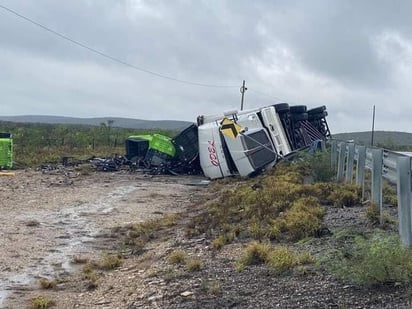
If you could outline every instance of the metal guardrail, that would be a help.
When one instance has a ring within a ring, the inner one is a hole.
[[[331,147],[331,162],[332,166],[337,172],[337,182],[355,183],[361,186],[362,190],[362,199],[365,200],[365,169],[370,170],[372,175],[371,180],[371,199],[380,215],[380,221],[383,222],[382,183],[382,177],[392,183],[397,185],[399,229],[399,232],[402,243],[408,246],[412,246],[412,219],[411,215],[412,203],[412,157],[407,155],[380,148],[369,148],[349,142],[334,140],[329,140]],[[355,178],[353,173],[355,170]]]

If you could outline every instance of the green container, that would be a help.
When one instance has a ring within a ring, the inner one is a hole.
[[[0,133],[0,168],[12,168],[13,164],[13,142],[12,137],[10,133]]]
[[[176,154],[176,150],[171,138],[160,134],[151,134],[149,135],[139,135],[129,136],[129,139],[141,139],[149,141],[149,149],[158,151],[162,153],[164,153],[174,158]]]

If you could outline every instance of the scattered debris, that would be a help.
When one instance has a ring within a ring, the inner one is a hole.
[[[189,291],[184,291],[186,292],[182,292],[180,295],[184,297],[187,297],[193,295],[193,292]]]
[[[15,176],[15,173],[13,172],[0,172],[0,176]]]

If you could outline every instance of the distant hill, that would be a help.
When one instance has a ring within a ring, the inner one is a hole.
[[[33,123],[56,124],[64,124],[87,125],[99,126],[103,123],[108,123],[108,121],[113,121],[112,125],[113,127],[137,129],[152,129],[175,130],[180,130],[190,125],[192,122],[169,120],[146,120],[126,118],[109,117],[91,118],[83,118],[65,117],[55,116],[28,115],[24,116],[0,116],[0,121],[5,121],[21,123]]]
[[[385,145],[385,148],[392,149],[397,148],[408,147],[412,147],[412,133],[391,131],[374,131],[374,146],[381,146]],[[371,131],[365,132],[358,132],[344,133],[334,134],[333,138],[341,140],[353,140],[357,143],[365,145],[371,145]]]

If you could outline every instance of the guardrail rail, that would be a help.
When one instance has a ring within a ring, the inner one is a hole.
[[[370,198],[380,215],[380,222],[383,222],[382,180],[383,178],[396,185],[397,189],[399,232],[401,241],[404,245],[412,247],[412,219],[411,215],[412,201],[412,157],[407,155],[385,149],[358,145],[352,142],[348,142],[330,139],[329,141],[331,148],[331,162],[332,166],[337,172],[337,182],[353,183],[354,182],[362,188],[362,200],[365,200],[365,169],[371,170],[371,194]],[[355,169],[355,178],[353,173]]]

